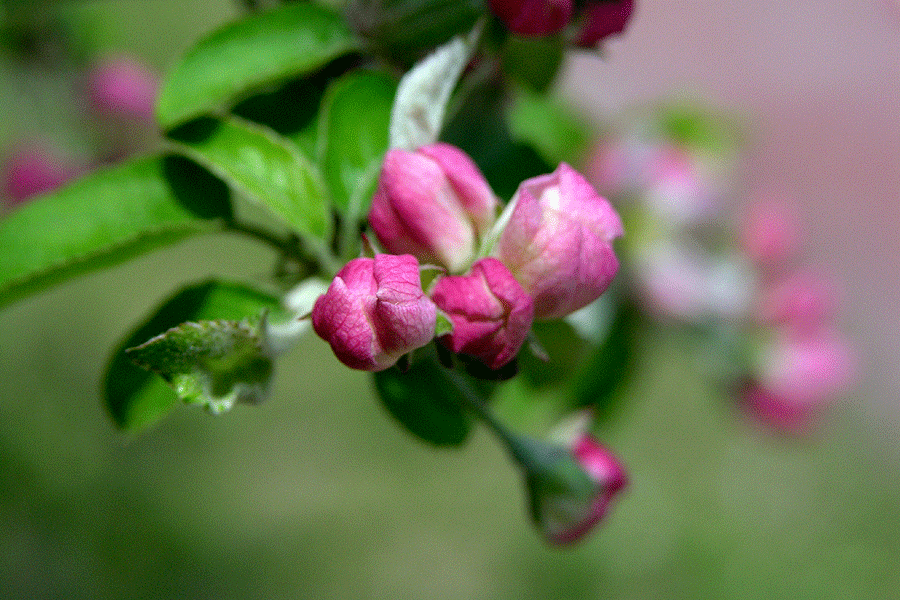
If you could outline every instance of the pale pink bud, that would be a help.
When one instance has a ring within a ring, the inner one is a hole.
[[[573,9],[573,0],[490,0],[489,4],[491,12],[501,20],[509,30],[518,35],[529,37],[539,37],[551,35],[563,29],[570,21]]]
[[[135,117],[149,120],[153,118],[154,106],[159,83],[157,75],[135,59],[127,56],[102,59],[89,72],[87,80],[87,99],[92,110],[102,113]]]
[[[380,254],[372,258],[358,258],[350,261],[339,271],[326,293],[316,300],[312,313],[312,325],[317,334],[329,343],[338,359],[351,368],[369,371],[380,371],[394,365],[401,356],[428,343],[434,337],[436,317],[436,305],[422,292],[418,261],[411,255],[396,256]]]
[[[467,276],[443,276],[436,283],[431,296],[437,306],[448,315],[453,325],[453,331],[440,339],[453,351],[476,357],[492,369],[498,369],[514,358],[530,330],[533,317],[533,301],[504,265],[495,258],[487,257],[476,262]]]
[[[760,386],[774,395],[794,404],[820,404],[830,402],[836,394],[844,390],[852,380],[855,369],[855,361],[850,347],[836,332],[821,328],[813,332],[784,331],[765,349],[757,376]]]
[[[462,271],[474,258],[479,239],[493,224],[497,200],[475,163],[463,152],[450,144],[438,143],[410,152],[400,149],[390,149],[385,157],[377,190],[372,200],[369,221],[379,241],[386,250],[394,254],[409,253],[424,262],[436,262],[454,272]]]
[[[798,218],[787,202],[774,199],[764,199],[746,208],[740,227],[740,240],[742,248],[753,261],[764,266],[771,266],[786,263],[797,255],[801,240]]]
[[[822,277],[810,272],[801,271],[794,274],[763,291],[760,303],[760,319],[765,323],[781,325],[804,330],[812,330],[824,325],[832,314],[833,310],[835,293],[832,286]]]
[[[623,32],[631,19],[634,8],[634,0],[590,0],[583,10],[583,24],[576,45],[585,48],[593,48],[598,43],[607,37],[619,34]]]
[[[508,221],[495,249],[495,255],[505,264],[534,300],[536,319],[549,319],[561,317],[587,305],[604,293],[618,269],[618,261],[612,247],[612,241],[623,233],[622,221],[608,201],[600,196],[582,175],[563,162],[554,173],[533,178],[522,183],[507,208]]]
[[[531,492],[532,511],[538,526],[549,542],[559,545],[569,544],[578,541],[603,519],[616,495],[625,488],[628,482],[624,467],[616,457],[589,435],[584,434],[573,440],[569,450],[574,461],[559,460],[548,468],[531,470],[529,474],[529,487]],[[576,466],[588,476],[584,481],[570,470]]]
[[[78,171],[73,162],[65,158],[48,148],[35,144],[20,147],[11,151],[4,161],[3,170],[3,183],[6,194],[14,205],[42,193],[52,191],[77,175]]]

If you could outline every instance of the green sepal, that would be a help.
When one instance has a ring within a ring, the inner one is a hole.
[[[209,280],[184,288],[164,301],[150,317],[118,345],[110,361],[103,383],[104,401],[107,409],[116,424],[124,430],[137,431],[154,424],[176,406],[178,397],[162,378],[134,364],[126,354],[127,349],[141,344],[159,334],[188,321],[221,320],[239,320],[260,315],[264,311],[268,311],[272,322],[288,317],[281,310],[277,296],[240,283],[215,280]]]
[[[266,336],[266,316],[255,322],[218,320],[212,321],[186,322],[159,335],[139,346],[127,349],[126,354],[135,364],[159,375],[170,384],[180,399],[188,403],[199,404],[216,414],[230,410],[236,402],[258,404],[266,398],[273,369],[273,354]]]

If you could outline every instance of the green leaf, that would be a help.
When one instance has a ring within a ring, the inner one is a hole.
[[[189,403],[203,405],[214,413],[226,412],[237,402],[258,404],[267,396],[273,368],[273,355],[265,335],[266,319],[254,324],[247,321],[216,320],[212,321],[186,322],[159,335],[139,346],[126,350],[126,354],[135,364],[158,374],[170,384],[180,399]]]
[[[42,290],[64,280],[93,270],[123,262],[140,254],[196,234],[218,230],[232,215],[228,189],[223,183],[192,162],[179,157],[152,157],[138,159],[110,168],[96,171],[66,187],[30,201],[0,222],[0,306]]]
[[[161,89],[156,108],[157,119],[164,129],[169,129],[202,114],[219,109],[251,91],[294,77],[313,72],[333,60],[356,49],[357,43],[341,16],[315,3],[304,2],[286,4],[278,8],[261,12],[222,27],[193,46],[167,76]]]
[[[118,346],[110,362],[104,381],[104,393],[106,406],[117,425],[123,429],[133,431],[142,429],[158,421],[175,406],[177,399],[175,392],[159,377],[135,365],[126,354],[126,349],[136,346],[159,334],[187,321],[214,320],[239,320],[249,316],[259,315],[263,310],[270,310],[272,315],[279,314],[279,302],[277,297],[239,283],[210,280],[183,289],[162,303],[156,311]]]
[[[585,355],[588,345],[575,331],[571,324],[561,320],[535,322],[532,328],[532,334],[547,354],[548,361],[537,357],[531,352],[520,352],[518,359],[520,369],[528,383],[535,388],[543,388],[557,384],[569,379]]]
[[[418,353],[411,366],[404,372],[397,367],[374,373],[374,381],[377,392],[385,407],[406,429],[423,440],[437,445],[458,446],[465,441],[472,427],[471,421],[464,408],[465,404],[460,384],[466,376],[456,373],[448,373],[438,362],[435,353]],[[478,390],[478,385],[473,382],[469,390]]]
[[[293,143],[268,128],[235,117],[225,118],[202,117],[169,133],[176,149],[205,166],[228,182],[233,187],[265,206],[299,233],[310,235],[321,240],[327,236],[331,224],[326,199],[326,192],[316,170]]]
[[[373,72],[355,72],[335,81],[326,92],[320,115],[320,154],[319,159],[335,205],[348,219],[354,222],[367,212],[376,183],[383,156],[387,149],[391,110],[398,83],[390,76]]]
[[[508,126],[514,139],[528,144],[537,150],[543,159],[552,165],[565,162],[575,165],[580,164],[589,145],[592,141],[591,128],[587,122],[577,116],[560,101],[547,95],[530,91],[520,86],[506,115]]]

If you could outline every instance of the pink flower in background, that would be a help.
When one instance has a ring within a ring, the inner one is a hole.
[[[386,250],[394,254],[409,253],[424,262],[436,262],[452,272],[460,272],[473,260],[479,240],[493,224],[497,201],[487,182],[472,160],[458,148],[439,142],[410,153],[400,149],[389,150],[385,157],[377,190],[372,202],[369,221],[379,241]]]
[[[536,319],[550,319],[565,316],[597,299],[607,288],[618,269],[618,260],[612,248],[612,241],[623,234],[622,221],[609,203],[597,193],[584,177],[568,165],[563,162],[554,173],[533,178],[522,183],[501,218],[508,220],[493,252],[509,269],[534,300]]]
[[[87,76],[87,96],[90,108],[95,112],[134,117],[149,120],[153,120],[154,106],[159,84],[158,76],[147,67],[130,56],[119,56],[102,59],[93,66]]]
[[[326,293],[316,300],[312,313],[312,325],[317,334],[330,344],[338,359],[351,368],[369,371],[383,370],[394,365],[401,356],[428,343],[435,336],[436,306],[422,291],[418,263],[413,256],[376,255],[374,259],[362,258],[351,260],[339,271]]]
[[[495,258],[487,257],[476,262],[467,276],[444,276],[438,280],[432,293],[432,298],[437,306],[448,315],[453,325],[453,332],[440,339],[454,352],[477,357],[491,369],[498,369],[514,358],[526,338],[531,327],[533,316],[533,302],[505,266]]]
[[[622,33],[626,28],[632,17],[634,6],[634,0],[589,0],[583,9],[583,18],[582,28],[576,43],[579,47],[592,48],[605,38]]]
[[[747,207],[740,224],[739,237],[742,249],[755,262],[762,267],[768,268],[781,266],[795,259],[798,254],[801,240],[799,220],[788,202],[773,197],[759,200]]]
[[[3,184],[6,195],[14,206],[34,196],[51,191],[78,175],[80,170],[72,161],[46,146],[38,143],[22,145],[11,150],[5,158],[2,169]]]
[[[812,331],[826,325],[833,313],[835,301],[835,293],[832,285],[823,276],[807,271],[800,271],[768,286],[763,292],[760,300],[759,317],[763,323],[788,327],[798,330]]]
[[[572,16],[573,0],[489,0],[490,11],[505,24],[509,30],[518,35],[530,37],[538,37],[550,35],[561,31],[569,22]]]
[[[559,460],[555,468],[542,473],[529,473],[529,487],[531,492],[532,512],[539,528],[550,543],[557,545],[571,544],[579,540],[605,517],[613,500],[627,485],[628,481],[624,467],[614,455],[588,434],[582,434],[572,440],[568,448],[574,463]],[[577,480],[564,471],[575,466],[579,467],[588,475],[588,480],[581,485],[576,484]]]

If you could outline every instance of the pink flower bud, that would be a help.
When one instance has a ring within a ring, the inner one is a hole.
[[[102,113],[129,116],[152,120],[158,85],[158,77],[145,66],[131,57],[122,56],[101,60],[89,72],[87,82],[87,95],[89,104],[92,110]]]
[[[615,456],[589,435],[583,434],[574,440],[569,448],[571,458],[561,458],[544,469],[531,469],[528,475],[533,515],[539,528],[550,543],[560,545],[569,544],[579,540],[601,521],[607,513],[613,499],[627,484],[627,477],[623,466]],[[572,471],[577,468],[581,473]]]
[[[848,344],[835,332],[822,328],[812,332],[784,331],[765,349],[757,378],[761,387],[778,397],[795,404],[822,404],[831,401],[835,395],[846,388],[852,380],[855,369],[853,355]]]
[[[394,254],[411,253],[423,262],[436,262],[454,272],[460,272],[474,258],[479,239],[493,224],[497,201],[489,185],[473,161],[458,148],[444,143],[438,143],[410,152],[399,149],[390,149],[385,157],[378,185],[369,214],[369,221],[379,241],[386,250]]]
[[[810,272],[798,272],[763,291],[759,309],[761,322],[785,326],[800,330],[812,331],[824,325],[833,313],[834,299],[835,293],[832,286],[822,277]]]
[[[3,167],[3,184],[6,194],[13,204],[18,204],[34,196],[51,191],[60,186],[77,175],[79,171],[73,163],[47,148],[35,144],[14,149],[5,159]]]
[[[422,292],[418,261],[411,255],[381,255],[373,258],[358,258],[350,261],[339,271],[326,293],[316,300],[312,313],[312,325],[317,334],[329,343],[338,359],[351,368],[369,371],[384,370],[395,364],[401,356],[428,343],[434,337],[436,317],[436,305]]]
[[[612,240],[623,234],[622,222],[612,206],[576,171],[563,162],[554,173],[533,178],[522,183],[507,208],[508,221],[493,253],[505,264],[534,300],[536,319],[549,319],[562,317],[592,302],[605,291],[618,269],[618,261],[613,251]]]
[[[607,37],[622,33],[631,19],[634,7],[634,0],[590,0],[583,11],[583,23],[576,45],[585,48],[593,48],[598,43]]]
[[[477,261],[467,276],[445,276],[436,281],[432,297],[437,306],[448,315],[453,325],[453,332],[442,337],[442,341],[454,352],[476,357],[492,369],[498,369],[514,358],[530,330],[533,317],[533,302],[519,283],[502,263],[494,258],[489,257]]]
[[[740,404],[749,417],[760,424],[767,426],[779,432],[799,435],[804,433],[811,427],[818,406],[807,403],[800,403],[778,396],[756,384],[750,384],[740,392]]]
[[[801,240],[800,229],[797,216],[787,202],[770,199],[765,199],[757,202],[746,209],[740,227],[740,239],[742,248],[753,261],[763,266],[771,267],[786,263],[797,256]]]
[[[491,12],[501,20],[509,30],[518,35],[530,37],[539,37],[551,35],[563,29],[570,21],[573,9],[573,0],[490,0],[489,4]]]

